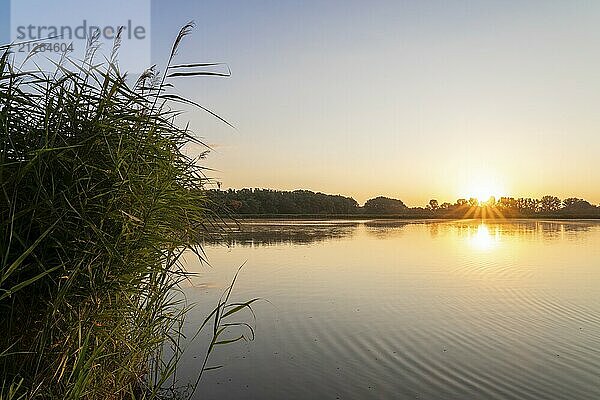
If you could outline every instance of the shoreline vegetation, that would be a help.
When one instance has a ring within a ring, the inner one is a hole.
[[[267,189],[213,190],[206,191],[213,208],[222,218],[255,219],[277,218],[284,219],[366,219],[371,218],[396,219],[600,219],[600,206],[593,205],[586,200],[572,197],[563,199],[550,195],[544,196],[540,199],[504,197],[497,199],[491,197],[488,201],[482,202],[474,198],[457,200],[453,203],[439,203],[435,198],[423,207],[409,207],[401,200],[379,196],[366,201],[362,207],[354,198],[338,195],[332,195],[305,190],[285,191]]]
[[[228,304],[233,282],[200,328],[212,329],[212,337],[195,383],[183,387],[176,372],[185,347],[182,327],[190,307],[179,285],[192,275],[185,268],[181,256],[190,251],[204,261],[201,245],[208,224],[217,217],[210,208],[205,191],[210,181],[200,163],[205,154],[193,159],[181,150],[189,143],[205,146],[187,127],[179,125],[177,104],[193,105],[216,116],[201,105],[174,94],[172,78],[217,75],[209,70],[215,63],[174,64],[174,58],[181,40],[191,32],[193,22],[181,28],[162,73],[151,67],[130,84],[119,70],[117,60],[121,31],[117,35],[110,60],[96,62],[97,37],[90,38],[84,60],[61,59],[54,72],[16,64],[10,44],[0,48],[0,400],[49,399],[164,399],[191,398],[203,372],[220,367],[208,363],[213,348],[253,337],[252,326],[231,320],[240,311],[251,310],[251,302]]]

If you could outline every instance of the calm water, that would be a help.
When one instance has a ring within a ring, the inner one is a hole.
[[[207,314],[239,265],[247,261],[235,288],[235,300],[261,297],[270,301],[256,304],[256,341],[220,347],[209,365],[224,364],[223,369],[207,372],[195,397],[201,399],[600,399],[600,222],[520,221],[490,222],[474,221],[442,222],[351,221],[287,222],[268,221],[244,223],[228,245],[207,243],[204,248],[213,267],[203,266],[188,257],[188,268],[201,274],[185,291],[189,299],[201,303],[192,311],[188,323],[189,332]],[[197,370],[206,345],[204,336],[190,348],[182,369],[190,374]]]

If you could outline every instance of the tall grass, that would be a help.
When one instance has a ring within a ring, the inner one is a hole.
[[[173,60],[180,43],[192,27],[190,23],[180,30],[163,75],[150,68],[135,83],[130,85],[113,60],[98,64],[94,60],[95,45],[92,39],[84,61],[65,58],[51,72],[18,68],[7,46],[0,57],[0,345],[0,399],[43,398],[82,399],[160,398],[176,368],[177,356],[166,358],[162,351],[170,345],[178,355],[181,326],[186,309],[176,291],[186,274],[179,260],[184,251],[195,247],[211,214],[204,192],[208,180],[197,160],[183,154],[182,147],[191,142],[201,143],[186,129],[176,124],[177,110],[168,105],[173,102],[200,105],[171,93],[171,77],[219,74],[205,70],[215,64],[174,65]]]

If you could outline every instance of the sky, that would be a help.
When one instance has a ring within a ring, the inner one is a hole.
[[[154,0],[151,4],[152,62],[162,66],[180,26],[193,19],[197,27],[180,48],[177,62],[227,62],[233,74],[228,78],[209,77],[174,81],[176,92],[205,105],[234,124],[234,130],[202,111],[189,109],[180,118],[215,149],[204,162],[225,188],[261,187],[285,190],[304,189],[351,196],[360,202],[379,195],[397,198],[412,206],[423,206],[432,198],[452,202],[461,197],[492,195],[582,197],[594,203],[600,203],[600,27],[600,2],[578,1],[215,1]]]

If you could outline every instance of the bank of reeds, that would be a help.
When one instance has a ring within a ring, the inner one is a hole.
[[[171,347],[177,352],[185,306],[177,295],[178,284],[187,276],[179,261],[184,250],[195,249],[210,214],[203,191],[207,181],[198,162],[182,153],[183,146],[198,139],[176,123],[177,103],[195,104],[171,93],[171,77],[212,75],[204,69],[211,64],[174,65],[173,59],[180,42],[192,26],[187,24],[177,38],[164,74],[149,68],[133,85],[119,72],[113,59],[96,64],[94,40],[90,41],[85,60],[77,61],[65,57],[52,72],[16,68],[9,47],[2,49],[0,60],[0,383],[0,399],[40,398],[77,399],[159,398],[176,368],[177,356],[165,358],[164,349]]]

